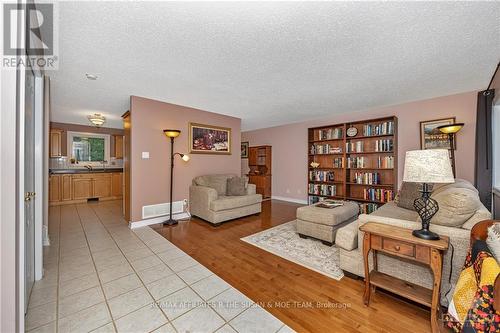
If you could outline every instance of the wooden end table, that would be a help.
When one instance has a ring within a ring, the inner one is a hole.
[[[438,321],[438,313],[440,306],[440,293],[442,270],[443,256],[449,245],[449,238],[444,236],[439,240],[426,240],[418,238],[412,235],[412,230],[374,222],[369,222],[359,227],[360,231],[364,232],[363,249],[365,276],[364,302],[368,307],[372,288],[379,287],[431,308],[431,328],[433,333],[439,332]],[[380,252],[412,261],[418,263],[429,266],[433,273],[434,278],[432,290],[420,286],[388,275],[378,271],[377,262],[377,252]],[[373,263],[374,269],[370,272],[368,259],[370,250],[373,252]]]

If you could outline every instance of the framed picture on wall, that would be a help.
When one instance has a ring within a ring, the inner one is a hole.
[[[455,117],[451,117],[449,118],[439,119],[420,122],[420,131],[421,149],[451,149],[451,144],[448,135],[441,133],[437,127],[441,126],[455,123]],[[455,147],[456,150],[456,144]]]
[[[248,158],[249,142],[241,142],[241,158]]]
[[[194,154],[198,153],[203,154],[231,154],[231,128],[220,127],[216,126],[193,123],[189,123],[189,149],[190,153]]]

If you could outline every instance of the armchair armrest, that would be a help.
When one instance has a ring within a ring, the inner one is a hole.
[[[254,184],[250,184],[250,182],[247,186],[247,195],[251,195],[256,194],[256,185]]]
[[[190,188],[190,200],[191,212],[196,211],[200,209],[204,210],[209,208],[210,204],[213,200],[217,200],[218,194],[216,190],[212,188],[203,186],[193,185]]]

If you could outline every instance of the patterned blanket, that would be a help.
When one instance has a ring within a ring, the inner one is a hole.
[[[455,332],[478,333],[483,332],[487,333],[496,332],[500,332],[500,313],[493,308],[493,290],[496,277],[500,274],[500,267],[488,248],[485,241],[476,241],[473,246],[469,251],[463,269],[457,282],[452,301],[449,306],[448,311],[444,318],[445,324]]]

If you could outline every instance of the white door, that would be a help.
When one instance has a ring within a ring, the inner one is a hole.
[[[35,202],[36,198],[35,189],[35,143],[34,139],[35,129],[35,119],[34,115],[35,109],[35,78],[34,73],[30,70],[26,70],[25,97],[24,137],[24,189],[25,197],[24,206],[25,212],[24,216],[25,242],[25,312],[26,312],[31,291],[34,283],[35,269]]]

